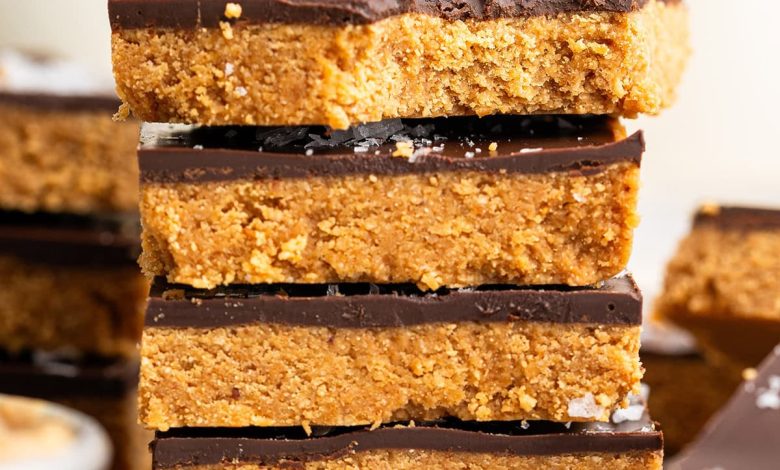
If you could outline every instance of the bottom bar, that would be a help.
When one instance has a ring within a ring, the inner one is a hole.
[[[211,469],[302,468],[333,469],[338,468],[373,469],[450,468],[533,469],[542,468],[613,469],[661,469],[663,457],[663,436],[645,412],[638,421],[623,421],[619,424],[609,423],[570,424],[549,422],[498,422],[480,423],[456,421],[445,421],[415,426],[388,425],[373,431],[363,428],[314,428],[314,437],[307,437],[301,428],[258,428],[230,429],[184,428],[158,434],[152,445],[155,470],[180,469]]]

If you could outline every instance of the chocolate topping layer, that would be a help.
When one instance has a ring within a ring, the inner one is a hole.
[[[755,230],[780,229],[780,210],[742,207],[730,207],[720,207],[702,208],[695,216],[693,224],[694,228],[708,226],[729,230],[739,230],[750,231]]]
[[[668,465],[671,470],[730,469],[777,470],[780,460],[780,390],[780,345],[778,345],[758,369],[758,377],[743,384],[725,407],[710,421],[697,439]]]
[[[300,428],[277,428],[211,429],[199,428],[177,429],[164,433],[158,433],[152,444],[155,469],[174,468],[178,465],[203,465],[236,462],[260,465],[269,465],[284,461],[289,464],[334,459],[351,453],[378,450],[417,450],[472,453],[505,454],[520,456],[546,456],[585,453],[622,453],[640,451],[661,451],[664,442],[661,433],[645,413],[639,421],[625,421],[619,424],[605,423],[574,423],[570,425],[543,421],[529,422],[526,430],[517,422],[463,422],[454,420],[419,424],[414,427],[397,427],[390,424],[373,431],[362,428],[313,428],[314,437],[307,437]]]
[[[124,215],[97,217],[84,217],[72,215],[36,214],[26,214],[11,212],[0,213],[0,255],[9,255],[33,262],[56,265],[93,266],[135,265],[140,249],[140,230],[137,215]]]
[[[249,127],[200,127],[149,123],[143,127],[139,157],[142,181],[149,183],[200,182],[272,178],[298,178],[360,174],[386,175],[460,171],[502,171],[532,174],[558,172],[598,173],[607,165],[623,162],[640,164],[645,145],[641,132],[621,140],[622,130],[616,120],[605,117],[549,117],[493,116],[484,118],[462,117],[409,120],[391,120],[359,126],[345,131],[333,131],[320,127],[257,128]],[[393,156],[399,149],[399,141],[413,146],[415,154],[410,157]]]
[[[610,279],[600,288],[516,288],[505,286],[488,286],[470,290],[441,290],[434,293],[423,293],[413,286],[353,284],[323,285],[268,285],[225,287],[204,291],[177,285],[169,285],[159,280],[153,285],[146,315],[146,326],[151,327],[209,328],[256,323],[270,323],[341,328],[398,327],[419,324],[450,322],[502,322],[513,321],[641,325],[642,297],[631,276]]]
[[[138,381],[139,365],[136,361],[93,358],[74,360],[44,353],[35,353],[20,357],[0,352],[0,393],[10,394],[45,399],[51,399],[69,397],[87,397],[120,396],[135,390]]]
[[[96,112],[108,115],[113,115],[122,103],[117,97],[96,95],[87,96],[71,95],[62,95],[38,93],[17,93],[0,91],[0,105],[6,105],[21,106],[29,108],[33,108],[45,111]]]
[[[242,6],[243,12],[238,21],[254,24],[273,23],[295,23],[337,25],[372,23],[389,17],[409,13],[417,13],[435,16],[450,20],[486,20],[509,17],[527,17],[572,12],[630,12],[642,8],[649,0],[348,0],[235,0]],[[220,21],[227,21],[225,14],[226,1],[218,0],[109,0],[109,15],[113,30],[153,27],[185,28],[216,27]]]

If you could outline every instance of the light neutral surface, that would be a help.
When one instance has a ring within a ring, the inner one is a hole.
[[[638,232],[632,268],[649,299],[657,290],[664,265],[688,226],[690,214],[699,202],[712,200],[780,206],[780,151],[776,142],[780,131],[777,109],[780,105],[780,89],[777,84],[780,71],[780,37],[777,33],[777,18],[780,14],[780,3],[764,0],[687,0],[692,10],[694,55],[676,106],[658,118],[630,122],[629,127],[645,129],[649,147],[644,166],[644,185],[640,204],[643,222]],[[22,45],[36,49],[49,47],[61,53],[81,59],[98,73],[109,74],[109,34],[105,0],[0,0],[0,45]]]

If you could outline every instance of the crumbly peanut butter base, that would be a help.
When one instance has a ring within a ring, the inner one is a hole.
[[[780,231],[760,231],[748,232],[721,230],[711,227],[697,228],[683,241],[667,269],[664,292],[656,304],[656,314],[691,331],[712,359],[724,365],[739,369],[756,365],[780,341]]]
[[[5,350],[74,350],[82,353],[109,356],[135,356],[142,329],[144,307],[149,287],[142,275],[134,267],[112,268],[60,267],[28,263],[11,256],[0,256],[0,281],[3,287],[0,291],[0,342]]]
[[[371,175],[191,184],[148,184],[142,187],[141,215],[144,228],[141,264],[147,275],[167,276],[168,281],[203,288],[236,283],[319,283],[336,282],[415,283],[425,290],[447,286],[461,287],[495,283],[589,285],[611,277],[623,270],[630,255],[634,227],[639,223],[635,212],[638,184],[638,166],[623,162],[590,176],[562,173],[535,175],[469,172],[375,177]]]
[[[330,460],[313,461],[304,463],[289,461],[269,465],[224,463],[216,465],[179,466],[175,469],[208,470],[264,470],[298,468],[309,470],[357,470],[366,469],[389,470],[407,469],[478,470],[535,470],[539,469],[574,470],[601,470],[605,469],[626,470],[661,470],[663,457],[661,452],[634,452],[623,454],[599,453],[553,456],[514,456],[498,454],[470,453],[412,450],[384,450],[358,453]]]
[[[0,103],[0,147],[2,155],[0,159],[0,207],[6,210],[83,213],[102,212],[133,212],[137,210],[138,188],[138,172],[135,154],[140,127],[137,122],[114,123],[109,112],[44,111]]]
[[[149,427],[164,430],[175,427],[219,427],[324,425],[347,426],[411,420],[432,420],[451,415],[466,420],[518,420],[593,421],[609,419],[611,411],[625,404],[626,395],[637,387],[643,373],[638,357],[640,327],[512,322],[502,323],[425,324],[400,328],[340,329],[262,324],[201,330],[146,327],[143,338],[140,395],[141,421]]]
[[[234,26],[221,29],[172,30],[123,30],[113,34],[113,61],[119,94],[137,116],[146,121],[199,123],[213,125],[235,124],[264,125],[326,124],[335,128],[396,117],[425,117],[451,115],[582,113],[635,115],[639,113],[656,113],[672,101],[688,55],[687,11],[680,1],[667,3],[650,0],[642,10],[631,13],[566,13],[550,17],[510,18],[482,21],[451,21],[422,14],[403,14],[368,25],[332,26],[271,24]]]

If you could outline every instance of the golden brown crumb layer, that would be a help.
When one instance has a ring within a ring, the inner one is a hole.
[[[664,434],[664,449],[667,456],[674,455],[695,438],[712,415],[721,408],[735,391],[741,380],[741,375],[720,368],[697,355],[686,355],[680,356],[656,354],[645,354],[643,350],[640,354],[645,371],[642,381],[650,387],[648,406],[654,419],[660,423]]]
[[[48,111],[0,103],[0,198],[0,207],[5,210],[84,213],[97,212],[133,212],[137,210],[138,188],[138,172],[135,154],[139,132],[139,124],[135,122],[115,124],[109,113],[84,111]]]
[[[113,34],[113,61],[119,94],[137,116],[146,121],[215,124],[279,125],[326,124],[336,128],[388,118],[478,114],[619,114],[656,113],[671,103],[688,55],[687,10],[680,2],[667,3],[651,0],[641,11],[630,13],[564,13],[560,15],[478,21],[451,21],[422,14],[404,14],[367,25],[333,26],[273,24],[235,26],[231,28],[186,30],[154,29],[124,30]]]
[[[639,327],[584,325],[564,325],[518,322],[486,324],[429,324],[400,328],[336,329],[263,324],[201,330],[146,327],[143,338],[140,395],[141,421],[151,428],[163,430],[174,427],[217,427],[327,425],[348,426],[385,422],[435,419],[451,415],[468,421],[537,419],[563,421],[607,420],[611,411],[625,403],[626,395],[637,387],[643,371],[638,359]]]
[[[153,433],[145,430],[138,424],[137,415],[137,403],[135,389],[128,394],[114,398],[87,396],[55,400],[63,405],[73,408],[93,417],[105,428],[114,447],[113,470],[148,470],[151,466],[151,455],[148,449],[148,444],[153,438]]]
[[[302,464],[291,462],[274,465],[240,464],[227,463],[216,465],[177,466],[176,469],[201,470],[265,470],[295,468],[310,470],[359,470],[363,469],[390,470],[409,469],[476,470],[535,470],[539,469],[578,470],[604,470],[661,470],[663,457],[662,452],[636,452],[624,454],[590,454],[551,456],[515,456],[495,454],[401,450],[387,450],[358,453],[325,461],[315,461]]]
[[[149,288],[148,283],[135,267],[98,268],[53,266],[28,263],[12,256],[0,256],[0,343],[5,350],[13,351],[28,350],[65,350],[74,349],[82,353],[109,356],[135,356],[142,329],[144,307]]]
[[[683,241],[667,269],[664,292],[657,302],[656,311],[657,315],[690,330],[704,349],[718,362],[729,363],[738,368],[756,365],[780,340],[780,231],[758,231],[720,230],[708,225],[696,229]]]
[[[167,276],[168,281],[205,288],[234,283],[321,283],[336,282],[415,283],[425,290],[445,286],[469,286],[494,283],[590,285],[609,278],[623,270],[630,255],[633,230],[639,220],[635,212],[638,183],[638,166],[627,163],[609,166],[602,172],[590,175],[558,173],[535,175],[470,172],[388,176],[363,175],[195,184],[149,184],[142,188],[141,216],[144,228],[141,264],[147,275]]]

